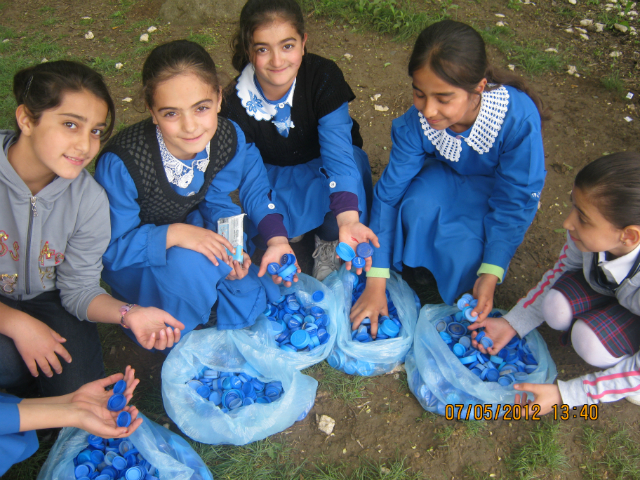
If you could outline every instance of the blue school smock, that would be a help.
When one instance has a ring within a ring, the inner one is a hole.
[[[28,458],[36,452],[39,446],[37,436],[35,431],[20,432],[20,417],[17,405],[23,399],[0,392],[0,478],[13,465],[22,461]]]
[[[217,302],[218,329],[235,329],[252,325],[257,317],[266,307],[267,299],[276,300],[279,296],[279,289],[268,275],[257,277],[258,267],[252,265],[247,276],[241,280],[224,280],[232,269],[221,260],[217,267],[200,253],[176,246],[166,249],[167,225],[157,226],[152,224],[140,225],[140,209],[136,200],[138,193],[133,180],[121,158],[110,152],[101,157],[96,167],[95,178],[105,189],[109,198],[112,234],[109,246],[103,257],[103,278],[111,287],[114,296],[130,303],[161,308],[185,324],[184,335],[199,325],[207,323],[213,306]],[[232,202],[229,194],[238,189],[244,210],[256,225],[268,214],[279,213],[274,201],[268,198],[269,188],[264,167],[246,154],[245,136],[234,122],[238,140],[234,158],[215,176],[198,208],[189,214],[186,223],[217,231],[217,219],[241,214],[241,208]],[[184,195],[203,182],[194,168],[194,179],[189,187],[182,189],[172,184],[174,190]],[[196,158],[207,158],[204,150]]]
[[[480,112],[473,126],[465,132],[457,133],[449,129],[438,131],[433,129],[414,106],[393,122],[390,161],[375,188],[370,227],[378,236],[381,247],[374,252],[373,267],[402,269],[402,264],[412,267],[427,267],[436,278],[440,295],[446,303],[452,304],[459,295],[473,287],[480,267],[504,273],[535,215],[546,173],[539,111],[528,95],[512,87],[504,86],[483,94]]]

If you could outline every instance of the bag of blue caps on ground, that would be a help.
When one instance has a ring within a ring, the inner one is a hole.
[[[466,326],[476,319],[469,314],[475,305],[471,295],[459,299],[458,306],[438,305],[425,305],[421,310],[415,334],[414,347],[407,356],[405,365],[410,389],[423,407],[428,411],[449,417],[454,414],[456,418],[461,407],[447,407],[447,405],[464,405],[461,415],[463,419],[482,419],[484,408],[475,409],[477,405],[492,405],[493,414],[500,413],[495,411],[498,405],[514,404],[516,392],[513,383],[552,383],[557,375],[556,367],[540,334],[535,329],[522,339],[516,336],[495,356],[486,355],[471,346],[471,332]],[[494,344],[480,329],[476,338],[487,348]],[[495,309],[490,315],[500,316],[504,313]],[[469,409],[471,415],[465,417]]]
[[[391,272],[391,278],[387,281],[388,319],[380,316],[377,339],[373,342],[369,332],[370,324],[365,320],[358,330],[352,331],[349,315],[352,305],[362,293],[366,280],[366,273],[359,276],[346,269],[344,265],[327,277],[323,283],[332,290],[338,302],[337,333],[336,343],[327,360],[330,366],[351,375],[372,376],[388,373],[404,362],[406,354],[412,346],[415,327],[420,306],[415,292],[395,272]]]
[[[139,414],[143,421],[139,428],[128,437],[117,439],[103,439],[76,428],[63,428],[38,476],[37,480],[112,480],[116,479],[133,480],[213,480],[213,476],[200,457],[183,438]]]
[[[243,445],[262,439],[286,429],[296,422],[304,419],[314,404],[318,384],[316,380],[300,372],[288,364],[288,359],[274,353],[274,349],[267,350],[254,348],[246,343],[245,335],[238,340],[236,331],[218,331],[215,327],[189,333],[175,346],[163,364],[162,375],[162,392],[165,410],[169,416],[184,433],[192,439],[202,443]],[[269,335],[266,324],[267,320],[262,320],[263,327],[253,334],[264,337]]]
[[[263,316],[259,317],[252,329],[237,330],[235,338],[240,342],[245,343],[252,348],[262,350],[264,355],[282,356],[288,364],[299,370],[307,368],[324,360],[334,347],[337,331],[336,321],[337,309],[336,299],[329,289],[314,278],[304,274],[298,274],[299,281],[288,288],[281,287],[282,296],[277,302],[268,304]],[[269,332],[265,336],[264,331]]]

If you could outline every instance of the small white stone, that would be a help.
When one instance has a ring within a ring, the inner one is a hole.
[[[505,15],[503,14],[498,14],[500,13],[494,15],[497,17],[500,18],[505,18]]]
[[[134,100],[130,97],[126,97],[121,100],[124,102],[129,103],[133,101]]]
[[[510,71],[514,71],[515,69],[515,65],[511,64],[510,65],[509,63],[508,68]]]
[[[580,34],[580,37],[585,40],[589,40],[589,36],[586,34]]]
[[[564,30],[566,31],[564,32],[569,33],[574,33],[574,30],[572,28],[568,28]]]
[[[83,18],[82,16],[82,20],[89,20],[92,18],[88,16],[84,16]]]
[[[634,94],[632,92],[628,92],[626,96],[627,99],[631,100],[633,98]]]
[[[48,61],[48,59],[46,58],[42,58],[41,63],[47,63]]]
[[[621,56],[622,56],[622,52],[618,51],[614,51],[610,53],[609,56],[613,58],[617,58]]]
[[[632,118],[627,116],[627,117],[624,118],[625,121],[630,122],[633,120]]]
[[[496,26],[500,27],[504,27],[505,25],[505,23],[501,21],[498,21],[496,24]]]
[[[596,30],[596,32],[603,32],[604,28],[606,25],[601,23],[597,23],[595,24]]]
[[[612,10],[612,7],[606,7],[605,10],[606,11],[608,12]]]
[[[629,28],[630,30],[629,34],[635,36],[637,35],[637,31],[635,27],[630,26]]]
[[[318,428],[324,433],[329,437],[332,433],[336,423],[334,419],[326,415],[322,415],[319,419],[318,424]]]
[[[374,94],[374,95],[370,97],[371,101],[377,101],[381,96],[381,94],[377,93],[379,94]]]
[[[121,63],[119,62],[115,64],[115,68],[119,70],[122,69],[124,65]]]
[[[638,12],[634,10],[632,10],[628,12],[628,15],[631,16],[637,16],[638,14]]]
[[[145,33],[141,35],[139,40],[141,41],[139,42],[148,42],[149,40],[149,34],[147,33]]]
[[[374,108],[376,111],[385,112],[389,110],[389,108],[388,106],[374,105]]]
[[[588,31],[584,29],[579,27],[576,27],[575,29],[577,32],[586,34],[587,32]]]
[[[5,43],[9,43],[10,41],[10,39],[6,38],[8,39],[5,39],[1,42]]]
[[[593,20],[589,19],[584,19],[580,21],[580,25],[583,26],[591,26],[593,24]]]
[[[345,53],[343,56],[348,60],[351,60],[353,57],[353,55],[349,53]]]
[[[94,39],[94,34],[90,31],[89,31],[84,35],[85,39],[89,40]]]
[[[388,475],[387,474],[391,473],[391,470],[388,468],[383,466],[380,468],[380,472],[384,475]]]
[[[558,50],[555,48],[548,48],[544,51],[546,52],[553,53],[558,53]]]
[[[570,4],[575,5],[577,4],[577,0],[568,0]]]
[[[568,68],[567,73],[570,75],[575,75],[577,72],[577,70],[575,66],[569,65]]]
[[[153,26],[150,26],[147,30],[148,33],[152,33],[158,30],[157,27]]]
[[[171,428],[170,427],[170,424],[169,423],[165,423],[164,425],[163,423],[163,427],[167,429]]]

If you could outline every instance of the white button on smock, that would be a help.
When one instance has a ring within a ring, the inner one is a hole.
[[[271,204],[268,204],[268,208],[271,209],[275,209],[275,205],[273,203],[269,203]]]
[[[336,187],[336,183],[337,182],[333,181],[331,182],[330,182],[329,186],[331,187],[329,188],[334,188]]]

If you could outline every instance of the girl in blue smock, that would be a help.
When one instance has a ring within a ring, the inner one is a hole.
[[[242,131],[232,122],[217,115],[220,107],[221,95],[214,62],[200,45],[183,39],[156,47],[144,63],[142,75],[144,99],[152,117],[123,130],[108,143],[97,163],[95,178],[106,190],[110,202],[112,238],[103,260],[105,268],[103,275],[115,295],[133,303],[158,306],[183,321],[186,333],[203,324],[216,312],[218,329],[234,329],[251,325],[266,306],[267,298],[278,299],[278,288],[269,277],[263,278],[268,262],[278,262],[283,254],[291,253],[277,200],[268,198],[269,184],[262,164],[246,154],[246,143]],[[226,253],[235,249],[227,239],[216,233],[218,219],[241,214],[240,207],[234,204],[229,194],[237,189],[245,212],[264,234],[268,247],[259,272],[245,252],[242,264]]]
[[[295,0],[248,0],[241,12],[238,31],[234,40],[233,66],[241,74],[225,93],[221,114],[239,124],[246,136],[247,155],[265,164],[272,190],[271,198],[281,206],[286,229],[291,237],[298,237],[310,231],[315,231],[315,244],[313,276],[321,280],[340,266],[334,250],[340,240],[355,248],[358,243],[376,239],[370,229],[366,227],[371,200],[372,181],[368,157],[361,148],[363,144],[358,125],[349,115],[348,103],[356,98],[335,62],[306,52],[305,46],[307,38],[301,8]],[[262,233],[253,228],[251,235]]]
[[[535,215],[546,175],[541,130],[540,100],[521,79],[495,70],[488,65],[483,39],[474,29],[463,23],[447,20],[432,25],[419,34],[407,68],[412,79],[414,105],[392,124],[392,147],[389,163],[375,188],[370,226],[379,238],[381,246],[375,252],[365,291],[350,313],[355,328],[367,316],[376,324],[379,313],[386,315],[385,286],[390,268],[425,267],[435,276],[440,296],[450,305],[461,294],[471,288],[479,303],[472,313],[483,319],[491,312],[496,284],[502,281],[510,261]]]

